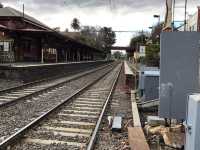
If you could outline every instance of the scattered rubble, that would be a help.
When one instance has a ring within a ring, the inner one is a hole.
[[[113,120],[112,127],[112,131],[121,131],[122,125],[122,117],[120,116],[115,116]]]
[[[163,125],[156,124],[158,125],[156,126],[146,125],[144,128],[144,130],[147,136],[149,143],[155,145],[155,144],[167,146],[168,147],[182,149],[184,145],[184,138],[185,134],[182,130],[182,125],[174,125],[171,127],[166,127]]]
[[[165,120],[162,118],[157,117],[159,116],[149,116],[148,115],[147,120],[148,125],[152,127],[155,126],[161,125],[165,125]]]

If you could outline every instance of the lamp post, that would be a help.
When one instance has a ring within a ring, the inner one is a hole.
[[[151,27],[147,27],[150,29],[153,29],[152,25]]]
[[[158,24],[160,24],[160,15],[153,15],[154,18],[158,18]]]

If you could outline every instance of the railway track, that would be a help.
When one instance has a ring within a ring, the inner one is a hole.
[[[107,105],[109,101],[121,70],[121,65],[120,63],[112,72],[111,69],[100,76],[92,82],[86,85],[78,91],[72,95],[68,97],[59,104],[50,110],[38,117],[26,126],[17,132],[12,135],[8,138],[0,143],[0,149],[20,150],[37,149],[35,150],[44,149],[49,149],[54,150],[63,149],[61,150],[70,149],[70,150],[77,149],[85,149],[89,150],[93,148],[95,141],[96,136]]]
[[[60,86],[66,83],[77,79],[84,76],[92,73],[96,71],[101,70],[106,67],[110,65],[111,64],[100,67],[96,68],[98,69],[93,69],[93,70],[80,73],[80,72],[73,76],[64,77],[60,77],[50,78],[34,82],[11,88],[5,90],[1,90],[0,93],[0,107],[3,106],[10,104],[19,100],[21,100],[38,95],[49,90],[51,90]],[[64,76],[63,74],[62,76]]]
[[[95,71],[91,73],[86,74],[71,81],[65,83],[34,96],[30,96],[30,97],[12,102],[10,105],[3,105],[0,110],[0,143],[6,139],[10,136],[15,133],[28,124],[46,112],[47,112],[56,106],[64,101],[66,97],[68,97],[72,95],[80,90],[85,86],[91,83],[98,78],[107,72],[112,70],[117,64],[115,63],[102,67],[104,68],[99,68]]]

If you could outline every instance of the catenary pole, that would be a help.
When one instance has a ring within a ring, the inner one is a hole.
[[[186,31],[187,19],[187,1],[189,0],[185,0],[185,13],[184,26],[184,31]]]

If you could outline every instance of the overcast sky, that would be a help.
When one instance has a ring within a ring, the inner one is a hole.
[[[73,18],[75,17],[79,19],[82,25],[99,26],[106,26],[111,27],[115,30],[128,30],[135,31],[148,30],[148,27],[152,26],[153,24],[157,23],[157,19],[153,18],[153,15],[156,14],[161,15],[161,20],[165,19],[164,18],[165,12],[165,0],[0,0],[5,6],[10,6],[22,11],[22,4],[25,3],[25,12],[51,27],[61,27],[61,30],[65,30],[67,28],[71,31],[70,25]],[[116,45],[125,46],[129,44],[130,39],[133,35],[133,33],[117,33],[117,41]],[[177,0],[176,19],[181,20],[184,15],[184,10],[183,8],[184,4],[184,0]],[[195,12],[200,4],[199,0],[188,0],[188,13],[191,14]]]

